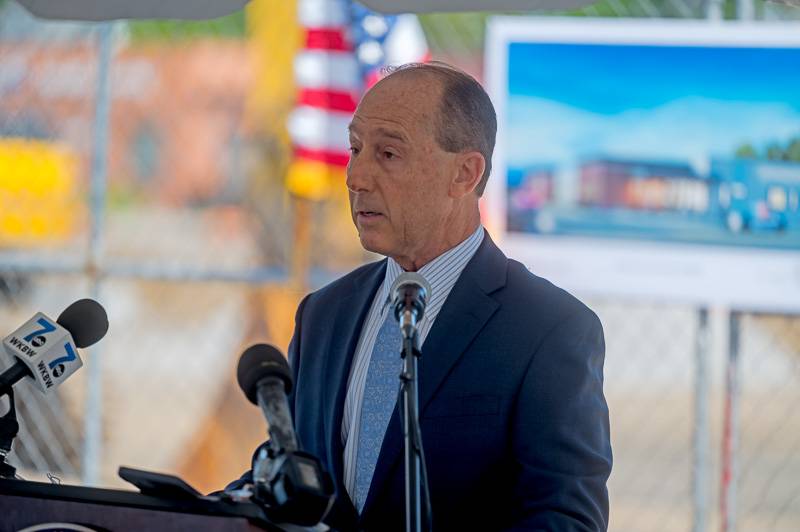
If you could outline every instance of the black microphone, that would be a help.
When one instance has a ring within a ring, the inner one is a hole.
[[[246,397],[253,403],[259,405],[269,425],[270,442],[268,446],[262,446],[254,462],[253,469],[254,498],[266,504],[267,515],[274,521],[308,526],[315,525],[323,519],[332,505],[335,493],[332,479],[324,470],[318,458],[299,450],[286,395],[292,390],[292,380],[289,366],[284,356],[275,347],[265,344],[256,344],[245,350],[238,363],[237,380]]]
[[[276,347],[265,344],[257,344],[248,348],[241,356],[237,370],[237,380],[246,397],[254,404],[260,407],[269,425],[270,436],[279,450],[293,451],[298,448],[286,395],[292,390],[292,380],[289,366],[285,358]]]
[[[74,302],[65,309],[55,321],[69,331],[75,343],[78,348],[86,348],[96,343],[105,336],[109,328],[107,313],[101,304],[93,299],[86,298]]]
[[[82,363],[76,349],[90,346],[104,337],[109,327],[106,311],[99,303],[91,299],[83,299],[73,303],[64,310],[55,322],[40,312],[16,330],[4,338],[3,345],[12,362],[12,366],[0,375],[0,391],[7,390],[24,377],[32,377],[42,392],[49,393],[81,367]]]
[[[432,292],[430,284],[423,276],[415,272],[404,272],[397,277],[390,290],[391,303],[394,314],[400,325],[405,340],[411,339],[416,333],[417,324],[423,317],[427,302]]]

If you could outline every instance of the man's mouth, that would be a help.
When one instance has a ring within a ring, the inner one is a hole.
[[[374,218],[380,216],[382,216],[382,213],[376,211],[360,210],[358,212],[357,210],[357,215],[361,217],[362,216],[368,218]]]

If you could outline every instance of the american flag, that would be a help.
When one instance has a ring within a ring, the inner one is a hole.
[[[298,21],[305,34],[304,43],[295,60],[295,79],[297,87],[297,104],[289,119],[288,128],[294,151],[294,159],[290,167],[286,184],[288,190],[297,196],[317,200],[326,198],[331,187],[343,182],[349,154],[346,130],[361,94],[379,79],[384,66],[429,60],[428,46],[416,15],[384,16],[348,0],[297,0]]]

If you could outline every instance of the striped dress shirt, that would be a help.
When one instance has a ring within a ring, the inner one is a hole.
[[[364,323],[351,367],[345,404],[341,434],[344,447],[344,482],[346,490],[357,507],[356,494],[356,463],[359,435],[361,409],[368,368],[376,337],[389,309],[387,302],[390,287],[404,269],[394,260],[388,257],[385,278],[373,301]],[[462,242],[425,265],[418,272],[431,284],[431,291],[423,317],[418,326],[419,343],[423,344],[450,292],[467,264],[477,250],[484,238],[484,228],[480,225],[475,232]]]

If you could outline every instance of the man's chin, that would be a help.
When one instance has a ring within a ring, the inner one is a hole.
[[[379,236],[372,234],[368,231],[360,231],[359,236],[360,242],[363,248],[367,251],[388,256],[389,254],[389,247]]]

